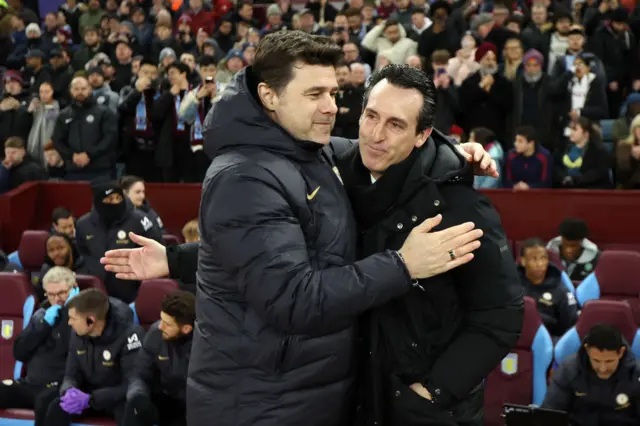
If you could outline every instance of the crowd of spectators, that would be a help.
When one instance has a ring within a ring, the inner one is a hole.
[[[137,175],[151,182],[201,182],[210,160],[203,148],[203,123],[207,112],[236,73],[252,63],[259,40],[268,32],[293,29],[330,36],[344,50],[344,63],[335,70],[340,87],[334,135],[357,139],[363,91],[370,73],[390,63],[407,63],[431,74],[437,89],[436,128],[459,140],[481,142],[499,163],[502,179],[477,177],[476,187],[535,188],[637,188],[640,183],[640,135],[636,113],[640,111],[639,47],[637,41],[640,19],[634,4],[615,1],[468,1],[382,0],[379,4],[358,0],[336,4],[322,0],[294,6],[287,0],[267,4],[198,0],[173,1],[163,0],[67,0],[56,10],[40,16],[37,0],[7,0],[0,7],[0,64],[4,66],[2,100],[0,104],[0,140],[5,145],[0,168],[0,192],[12,189],[26,181],[43,179],[88,180],[125,173]]]

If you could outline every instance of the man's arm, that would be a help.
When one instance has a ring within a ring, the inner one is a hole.
[[[471,262],[456,269],[453,273],[457,293],[464,312],[463,325],[454,339],[434,364],[426,386],[435,400],[446,406],[463,398],[488,375],[516,343],[520,335],[523,321],[523,293],[504,231],[498,214],[485,196],[461,185],[458,191],[453,190],[449,198],[457,204],[455,213],[443,214],[460,222],[472,221],[484,232],[479,249],[474,252],[475,257]],[[474,354],[473,362],[469,362],[470,354]]]
[[[96,128],[96,131],[100,132],[101,137],[96,146],[95,146],[87,153],[91,159],[101,158],[106,155],[112,155],[115,159],[115,147],[117,146],[118,128],[118,122],[116,114],[111,108],[105,107],[99,124],[98,125],[100,129]]]
[[[152,329],[145,337],[142,349],[138,351],[136,357],[134,374],[127,390],[127,399],[129,400],[140,395],[150,398],[150,388],[153,383],[154,375],[156,374],[155,361],[157,354],[157,348],[161,342],[157,341],[161,338],[161,334]]]
[[[50,335],[52,328],[44,319],[45,309],[40,309],[34,313],[28,325],[16,338],[13,349],[14,358],[19,361],[28,362],[39,347]]]
[[[92,408],[100,411],[115,406],[118,402],[126,399],[129,382],[135,371],[135,363],[139,350],[142,346],[141,341],[144,336],[144,330],[138,326],[133,326],[127,334],[120,352],[120,365],[121,383],[115,386],[99,388],[95,390],[91,393],[92,400]]]
[[[54,147],[59,154],[65,162],[69,162],[73,160],[72,159],[74,152],[70,148],[68,144],[68,124],[64,121],[69,118],[65,114],[61,114],[57,117],[52,136],[52,140]]]
[[[78,355],[77,340],[78,339],[73,330],[70,340],[64,377],[59,393],[62,397],[69,388],[78,388],[82,382],[82,375],[77,360]]]
[[[565,360],[554,373],[552,376],[551,383],[547,390],[542,406],[542,408],[564,411],[569,412],[572,404],[573,392],[571,382],[575,376],[576,364],[578,361],[575,355]]]
[[[214,177],[203,193],[201,205],[202,238],[217,262],[233,275],[239,291],[251,307],[271,325],[283,331],[294,334],[317,333],[348,321],[365,311],[403,294],[411,287],[411,280],[407,270],[400,258],[391,252],[380,253],[349,265],[331,267],[320,270],[313,266],[308,250],[308,245],[298,219],[291,210],[290,205],[281,192],[280,184],[270,172],[254,165],[245,164],[222,171]]]

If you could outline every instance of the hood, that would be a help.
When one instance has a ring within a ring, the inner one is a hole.
[[[143,211],[145,213],[149,213],[151,209],[150,205],[147,199],[145,199],[142,204],[139,208],[139,210]]]
[[[126,219],[130,214],[130,213],[134,208],[131,202],[127,197],[123,197],[123,201],[125,204],[125,209],[123,214],[121,218],[114,222],[110,225],[114,227]],[[100,218],[100,214],[93,205],[91,211],[91,216],[94,223],[98,223],[101,227],[105,227],[104,221]]]
[[[583,251],[579,258],[574,263],[580,264],[584,264],[593,262],[596,257],[598,256],[599,250],[595,243],[591,242],[589,239],[585,238],[582,245],[583,247]],[[559,236],[554,238],[548,243],[547,248],[556,250],[560,254],[561,237]],[[565,262],[564,258],[562,262]]]
[[[112,343],[126,333],[133,323],[133,313],[130,307],[119,299],[109,297],[109,310],[107,316],[106,326],[101,336],[93,338],[96,343],[104,344],[108,344]]]
[[[525,268],[521,265],[517,265],[517,269],[522,283],[526,283],[528,285],[532,288],[543,290],[542,289],[548,290],[556,287],[561,279],[561,271],[553,264],[549,263],[546,275],[544,280],[541,284],[537,285],[530,283],[525,274]]]
[[[311,161],[318,158],[318,151],[324,146],[310,141],[299,141],[278,124],[268,117],[257,99],[257,80],[251,71],[251,67],[247,67],[237,73],[224,91],[219,101],[213,104],[205,119],[204,128],[204,149],[211,159],[226,151],[252,147],[257,147],[275,154],[300,161]]]

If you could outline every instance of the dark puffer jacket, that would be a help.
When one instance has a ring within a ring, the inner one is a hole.
[[[209,426],[214,418],[217,426],[274,426],[291,425],[322,426],[348,424],[347,413],[353,406],[350,396],[355,370],[355,320],[357,315],[404,293],[411,287],[409,276],[397,255],[389,251],[377,254],[355,263],[357,232],[345,191],[320,144],[295,140],[265,114],[254,97],[256,83],[248,68],[238,73],[220,100],[209,113],[205,122],[205,148],[214,159],[204,182],[199,221],[201,236],[198,264],[197,321],[195,329],[187,386],[188,421],[190,426]]]

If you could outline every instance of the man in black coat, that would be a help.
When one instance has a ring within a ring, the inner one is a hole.
[[[64,375],[71,331],[69,326],[66,305],[79,291],[76,285],[74,273],[65,267],[53,267],[41,280],[47,299],[32,316],[27,326],[17,337],[14,344],[14,357],[25,364],[27,368],[27,376],[16,381],[4,379],[0,385],[0,408],[10,408],[33,409],[36,415],[35,424],[41,426],[49,403],[57,393],[57,389]]]
[[[206,118],[206,147],[214,158],[204,185],[200,222],[201,241],[198,262],[198,293],[199,321],[195,327],[188,386],[188,416],[190,425],[208,424],[211,417],[221,425],[280,425],[285,424],[330,425],[352,424],[348,418],[353,405],[350,396],[354,377],[355,321],[358,314],[409,291],[412,279],[432,276],[469,261],[476,236],[467,224],[436,233],[425,233],[440,221],[440,217],[420,223],[399,251],[387,250],[356,262],[356,229],[339,174],[328,149],[330,132],[337,110],[333,97],[338,88],[334,69],[341,52],[329,39],[294,31],[269,34],[260,44],[253,67],[240,71]],[[167,254],[161,246],[145,241],[145,252],[120,250],[107,254],[108,269],[127,279],[168,273]],[[195,252],[188,250],[182,260],[194,260]],[[450,241],[450,234],[463,234]],[[449,251],[459,256],[452,261]]]
[[[409,66],[391,65],[372,75],[364,100],[364,109],[360,121],[360,143],[338,159],[338,166],[361,231],[363,255],[400,248],[412,230],[428,217],[442,214],[442,222],[436,229],[473,221],[484,233],[472,261],[456,269],[420,281],[409,292],[373,310],[363,318],[363,336],[368,357],[363,357],[363,406],[360,411],[368,424],[386,424],[394,426],[443,425],[483,425],[483,398],[482,381],[518,341],[523,319],[522,290],[499,216],[487,198],[472,188],[472,174],[467,163],[446,137],[432,127],[435,115],[435,85],[423,72]],[[452,250],[449,257],[456,258],[458,254]]]
[[[185,291],[176,291],[166,296],[162,302],[160,320],[153,324],[146,335],[142,349],[137,356],[135,373],[127,392],[126,426],[186,426],[186,387],[187,373],[192,344],[193,326],[195,319],[195,298],[192,293]]]
[[[95,289],[88,289],[81,292],[68,303],[69,324],[73,329],[70,340],[68,357],[64,378],[60,387],[59,396],[50,403],[47,412],[46,422],[48,426],[69,426],[74,416],[91,414],[112,417],[120,425],[124,412],[128,382],[134,369],[134,362],[138,351],[142,346],[144,331],[140,326],[133,323],[133,313],[127,305],[116,299],[111,299],[102,291]]]
[[[569,412],[570,423],[575,426],[628,426],[640,424],[640,365],[619,331],[616,327],[604,324],[597,324],[589,331],[580,350],[563,361],[558,370],[553,374],[551,384],[547,391],[542,407]]]

